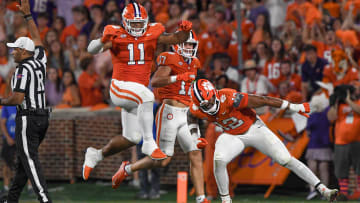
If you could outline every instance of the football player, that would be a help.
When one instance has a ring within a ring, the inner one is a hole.
[[[186,41],[192,26],[191,22],[186,21],[182,21],[180,25],[180,31],[170,34],[164,33],[165,29],[160,23],[148,23],[148,15],[144,7],[134,1],[125,7],[122,13],[122,26],[111,25],[107,25],[104,30],[102,37],[91,42],[88,47],[88,51],[93,55],[109,48],[112,56],[113,72],[110,90],[110,96],[113,103],[122,108],[122,136],[117,136],[113,138],[101,149],[97,149],[90,147],[87,149],[83,166],[83,178],[87,180],[91,171],[103,157],[109,156],[126,149],[140,142],[141,138],[143,138],[142,152],[155,160],[161,160],[166,158],[166,155],[159,149],[153,138],[152,132],[153,122],[153,110],[154,94],[147,88],[149,81],[151,72],[151,68],[157,44],[177,44]]]
[[[226,167],[229,162],[243,151],[245,147],[251,146],[257,149],[266,155],[271,157],[276,162],[292,171],[305,181],[316,188],[325,198],[331,202],[337,197],[338,189],[328,189],[312,172],[308,167],[298,160],[290,155],[286,147],[281,141],[260,119],[256,114],[253,108],[261,107],[265,105],[282,109],[287,109],[293,112],[297,112],[305,116],[310,112],[310,106],[308,103],[298,104],[293,104],[281,99],[271,97],[242,93],[232,89],[226,89],[216,90],[211,82],[205,79],[201,79],[194,82],[192,88],[192,104],[190,104],[190,112],[195,116],[202,119],[206,119],[210,122],[213,122],[224,130],[217,140],[215,145],[214,160],[214,174],[222,201],[222,203],[231,203],[232,201],[229,195],[229,180]]]
[[[112,179],[113,187],[117,188],[124,179],[124,178],[141,169],[147,169],[155,167],[164,167],[168,165],[174,152],[175,139],[177,139],[184,152],[188,154],[191,166],[191,177],[195,187],[197,203],[206,203],[209,201],[205,198],[204,187],[204,182],[202,162],[202,155],[199,149],[205,147],[207,143],[205,139],[199,137],[198,126],[196,123],[188,125],[187,118],[188,107],[191,101],[190,97],[191,93],[190,89],[191,83],[195,78],[197,73],[197,69],[201,68],[199,60],[196,57],[198,46],[198,41],[194,32],[192,30],[188,39],[186,42],[172,46],[174,52],[164,52],[159,55],[157,59],[158,68],[151,80],[152,87],[155,87],[156,96],[162,103],[155,120],[157,128],[157,141],[162,151],[169,157],[161,161],[155,161],[146,157],[132,164],[127,161],[122,162],[121,166]],[[193,133],[190,133],[189,128],[192,128]]]

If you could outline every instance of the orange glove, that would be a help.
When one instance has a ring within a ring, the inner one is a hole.
[[[198,138],[197,143],[197,148],[200,149],[204,149],[208,143],[206,139],[204,138]]]
[[[189,21],[184,20],[180,22],[179,25],[180,30],[188,32],[192,29],[192,23]]]
[[[185,73],[177,75],[176,80],[177,81],[192,82],[194,79],[195,81],[195,74],[192,72],[185,72]]]

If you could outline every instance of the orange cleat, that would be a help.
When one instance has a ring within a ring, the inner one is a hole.
[[[91,171],[94,169],[86,165],[84,165],[83,168],[83,178],[84,180],[88,180],[88,176],[89,178]]]
[[[167,158],[167,155],[162,152],[159,148],[158,148],[154,150],[150,156],[151,159],[156,160],[162,160]]]
[[[118,170],[113,176],[112,179],[112,188],[115,189],[119,187],[119,186],[127,176],[130,176],[126,173],[125,168],[125,166],[129,164],[129,161],[123,161]]]

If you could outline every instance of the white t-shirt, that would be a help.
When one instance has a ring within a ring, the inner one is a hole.
[[[267,80],[269,80],[263,75],[256,75],[257,79],[255,81],[251,81],[246,77],[242,80],[241,85],[241,92],[255,94],[262,95],[266,95],[269,93],[269,89]]]

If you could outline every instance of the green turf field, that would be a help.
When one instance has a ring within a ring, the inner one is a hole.
[[[117,190],[113,190],[109,184],[106,184],[93,182],[91,183],[61,184],[49,184],[50,194],[55,203],[119,203],[162,203],[176,203],[176,188],[172,187],[168,188],[167,194],[162,195],[160,199],[156,200],[138,200],[134,198],[139,190],[128,186],[120,186]],[[296,190],[289,193],[281,192],[276,191],[271,195],[269,199],[265,200],[263,198],[263,193],[246,192],[245,194],[241,194],[241,191],[237,191],[233,203],[267,203],[265,202],[273,203],[302,202],[306,203],[327,202],[318,200],[314,201],[305,201],[306,192],[296,193]],[[20,202],[27,203],[37,203],[35,195],[30,195],[24,191]],[[194,203],[195,201],[193,195],[192,197],[188,197],[188,203]],[[212,203],[221,203],[221,201],[217,200]]]

